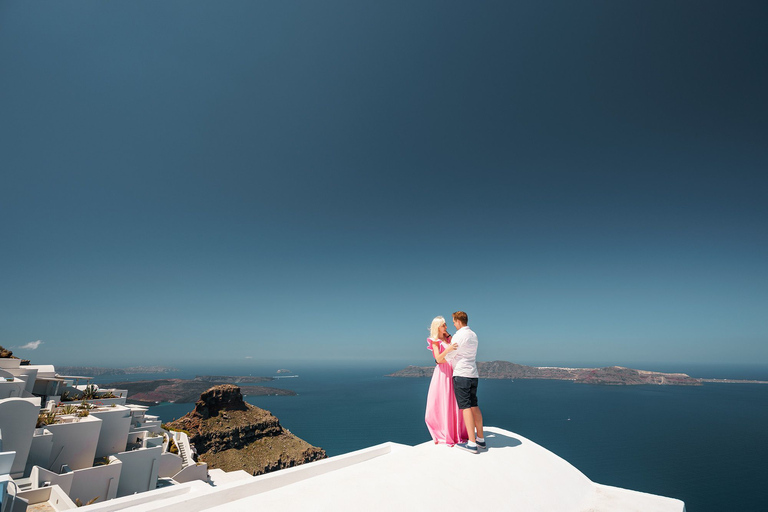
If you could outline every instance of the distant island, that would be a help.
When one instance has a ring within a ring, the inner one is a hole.
[[[504,361],[477,362],[480,378],[493,379],[533,379],[566,380],[584,384],[609,385],[641,385],[645,384],[662,385],[677,385],[698,386],[702,385],[702,379],[693,378],[683,373],[667,373],[639,370],[616,366],[597,368],[532,367]],[[386,376],[393,377],[430,377],[434,370],[434,366],[410,366]]]
[[[274,380],[270,377],[232,376],[198,376],[193,379],[168,379],[148,380],[131,382],[127,381],[116,382],[99,386],[105,388],[127,389],[128,393],[128,402],[141,405],[153,405],[160,402],[193,403],[197,401],[201,394],[213,386],[225,384],[262,382]],[[240,386],[241,394],[255,396],[296,396],[295,391],[265,386]]]
[[[58,374],[63,375],[77,376],[94,377],[105,375],[118,375],[139,374],[166,373],[180,371],[174,367],[156,366],[136,366],[124,368],[111,368],[87,366],[57,366],[56,367]]]
[[[233,384],[240,383],[251,383],[266,382],[275,380],[274,377],[260,376],[196,376],[194,380],[199,381],[222,383],[229,383]]]
[[[752,384],[768,384],[768,381],[755,380],[723,379],[704,379],[700,379],[704,383],[729,383]]]

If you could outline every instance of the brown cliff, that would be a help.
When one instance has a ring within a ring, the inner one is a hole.
[[[244,470],[254,475],[261,474],[326,458],[324,450],[310,445],[281,427],[278,419],[269,412],[244,402],[239,386],[226,384],[213,387],[201,394],[194,411],[168,424],[168,428],[186,431],[199,456],[199,460],[208,463],[210,468],[219,468],[227,471]]]
[[[18,357],[14,356],[12,351],[4,348],[5,347],[0,346],[0,358],[20,359]],[[31,361],[23,359],[22,359],[20,363],[20,365],[29,365]]]

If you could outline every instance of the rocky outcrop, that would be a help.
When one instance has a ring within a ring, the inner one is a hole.
[[[199,416],[203,419],[207,419],[212,416],[217,416],[222,411],[247,410],[247,407],[244,401],[239,386],[225,384],[213,387],[201,394],[199,399],[196,403],[194,411],[195,415]]]
[[[0,346],[0,358],[20,359],[18,357],[14,356],[12,351],[4,348],[5,347]],[[24,359],[22,359],[19,364],[22,365],[29,365],[31,361]]]
[[[168,428],[186,431],[199,456],[199,460],[208,463],[210,467],[223,469],[227,471],[245,470],[254,475],[261,474],[326,458],[325,450],[312,446],[281,427],[278,419],[267,411],[246,403],[238,386],[228,384],[215,386],[201,394],[194,411],[175,421],[167,424]]]

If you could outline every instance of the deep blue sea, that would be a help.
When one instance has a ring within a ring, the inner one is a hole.
[[[481,380],[478,393],[485,424],[517,432],[564,458],[595,482],[678,498],[685,501],[687,512],[768,511],[768,384],[706,384],[700,387],[652,386],[617,387],[582,385],[562,381],[508,380]],[[388,441],[412,445],[430,440],[423,419],[429,379],[390,378],[383,376],[402,367],[327,367],[319,368],[289,368],[300,377],[275,380],[267,385],[295,390],[299,396],[246,397],[248,402],[272,412],[285,428],[314,445],[324,448],[329,455],[336,455]],[[768,367],[716,367],[664,368],[657,365],[652,369],[684,371],[695,377],[768,380]],[[274,375],[275,368],[250,367],[214,370],[210,368],[186,369],[168,377],[190,377],[196,374]],[[150,409],[167,422],[192,410],[193,404],[162,404]],[[131,375],[130,380],[160,377],[156,375]]]

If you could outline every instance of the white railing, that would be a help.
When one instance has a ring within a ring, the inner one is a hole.
[[[192,451],[187,434],[183,432],[175,432],[174,430],[173,434],[175,442],[179,451],[179,454],[182,459],[182,466],[185,467],[196,464],[192,457]]]

